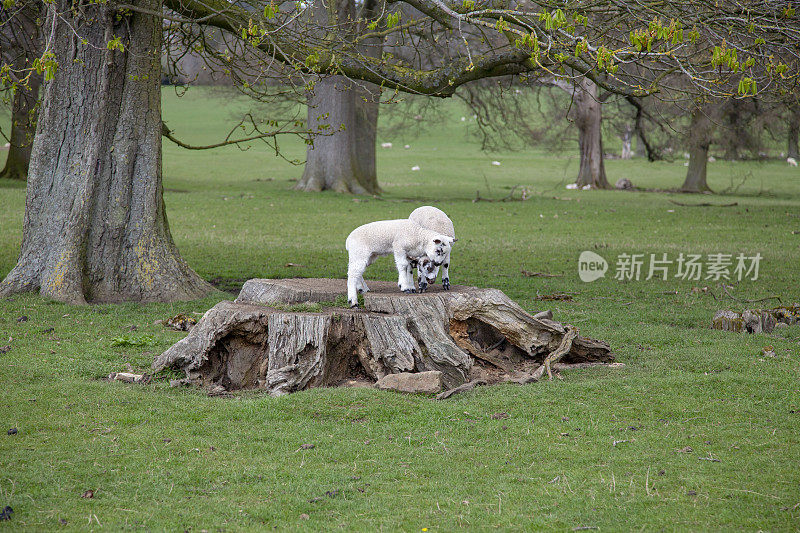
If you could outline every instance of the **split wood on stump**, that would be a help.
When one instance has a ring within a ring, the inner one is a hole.
[[[346,293],[346,279],[293,279],[277,280],[249,279],[235,302],[223,301],[208,311],[186,337],[157,357],[152,367],[157,371],[168,367],[184,371],[189,381],[205,387],[229,390],[262,388],[275,396],[320,386],[355,385],[370,386],[385,375],[406,372],[441,371],[443,384],[448,390],[472,381],[528,383],[541,377],[547,357],[553,363],[613,363],[613,356],[607,343],[576,335],[574,328],[553,321],[550,312],[531,316],[499,290],[457,286],[445,292],[437,285],[424,294],[403,294],[390,282],[370,282],[371,292],[364,294],[364,309],[336,308],[332,302]],[[309,306],[297,306],[307,302],[322,302],[321,312],[308,312]]]

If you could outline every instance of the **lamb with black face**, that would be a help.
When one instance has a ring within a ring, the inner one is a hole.
[[[418,262],[417,268],[418,270],[418,283],[420,292],[425,292],[429,285],[435,284],[436,277],[438,270],[436,263],[427,258],[421,258]]]
[[[409,219],[426,228],[451,237],[456,241],[453,223],[447,215],[440,209],[430,206],[423,206],[416,209],[410,214]],[[450,250],[448,249],[445,257],[441,259],[436,259],[433,265],[429,266],[425,272],[421,271],[418,265],[418,278],[421,291],[425,290],[429,284],[433,283],[432,278],[434,281],[441,266],[442,272],[442,286],[444,290],[450,290],[449,268],[450,264]]]

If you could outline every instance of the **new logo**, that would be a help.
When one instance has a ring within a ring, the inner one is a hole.
[[[605,276],[605,274],[608,269],[608,263],[602,256],[590,251],[583,251],[580,255],[578,261],[578,272],[580,279],[584,282],[591,282]]]

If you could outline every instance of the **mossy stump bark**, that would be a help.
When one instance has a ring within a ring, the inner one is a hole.
[[[158,371],[169,367],[183,371],[190,382],[204,387],[224,390],[261,389],[276,396],[314,387],[345,385],[370,386],[389,373],[440,371],[444,385],[448,390],[476,380],[487,383],[536,381],[542,373],[539,369],[547,357],[559,349],[566,350],[562,363],[612,363],[614,358],[607,343],[580,336],[561,341],[573,329],[552,320],[549,312],[531,316],[499,290],[454,285],[449,292],[436,287],[423,294],[400,294],[393,282],[371,282],[362,309],[337,308],[332,301],[346,294],[346,280],[326,279],[253,280],[247,281],[236,302],[224,301],[209,310],[185,338],[154,359],[153,368]]]

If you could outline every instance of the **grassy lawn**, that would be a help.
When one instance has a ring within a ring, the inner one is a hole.
[[[318,529],[438,531],[598,528],[602,530],[800,530],[800,325],[772,335],[739,335],[709,329],[715,310],[748,306],[725,295],[718,280],[677,280],[614,280],[614,264],[619,253],[762,254],[758,280],[734,281],[728,292],[741,300],[779,296],[785,304],[800,300],[800,172],[780,162],[709,164],[709,184],[722,194],[698,197],[667,193],[565,190],[577,172],[576,154],[541,151],[482,154],[455,103],[451,115],[422,132],[378,138],[395,146],[378,152],[382,198],[298,193],[290,190],[302,171],[260,146],[191,153],[164,141],[165,198],[173,237],[187,262],[205,278],[296,277],[345,277],[344,237],[356,226],[371,220],[406,217],[417,205],[434,204],[449,212],[459,237],[450,272],[454,283],[500,288],[530,312],[551,308],[556,319],[579,326],[581,334],[609,341],[624,369],[572,370],[554,382],[478,389],[447,401],[368,390],[317,389],[277,399],[250,392],[230,399],[212,398],[195,389],[170,389],[165,378],[144,386],[104,382],[101,377],[126,368],[147,369],[155,356],[183,336],[153,323],[180,312],[202,312],[229,295],[220,291],[203,300],[171,304],[67,306],[27,294],[0,301],[0,362],[0,507],[14,507],[13,519],[0,527],[29,530],[171,530]],[[163,115],[178,137],[193,143],[214,142],[248,103],[198,90],[181,99],[165,88]],[[21,241],[25,188],[0,180],[0,277],[13,268]],[[685,170],[682,159],[674,162],[606,161],[610,181],[629,177],[639,187],[667,189],[681,185]],[[611,264],[605,278],[585,284],[577,276],[577,257],[583,249],[597,252]],[[474,197],[503,198],[513,186],[527,187],[531,199],[511,202],[473,202]],[[391,261],[383,258],[367,270],[368,279],[396,280]],[[287,139],[283,147],[289,159],[304,157],[301,143]],[[669,201],[735,204],[731,207],[683,207]],[[538,296],[569,292],[573,301],[541,301]],[[524,277],[522,270],[556,273],[562,277]],[[117,347],[122,336],[139,345]],[[761,354],[769,344],[776,356]]]

